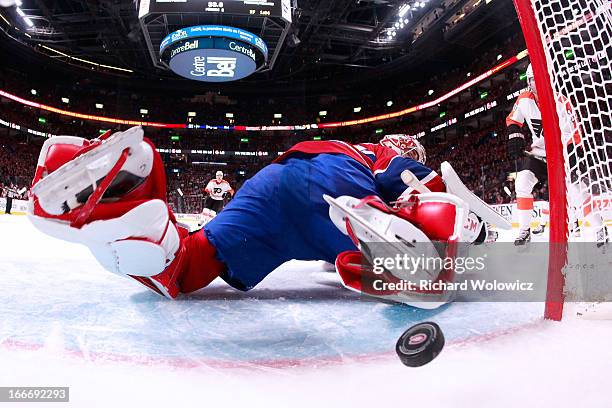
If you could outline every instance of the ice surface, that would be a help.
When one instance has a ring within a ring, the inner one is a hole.
[[[0,216],[0,385],[42,385],[71,386],[71,406],[105,406],[135,403],[139,406],[208,406],[212,404],[266,406],[312,406],[315,402],[330,405],[405,404],[417,403],[432,406],[542,406],[590,402],[603,407],[603,387],[612,368],[612,348],[608,347],[612,329],[610,322],[569,321],[559,324],[541,321],[542,305],[537,303],[509,304],[457,303],[429,312],[401,305],[365,300],[341,287],[334,273],[327,272],[320,262],[291,262],[281,267],[255,289],[246,293],[238,292],[219,281],[198,292],[175,301],[162,299],[131,281],[104,271],[84,247],[52,239],[37,232],[23,216]],[[443,327],[448,346],[434,363],[419,369],[409,369],[400,364],[394,353],[395,340],[407,327],[421,320],[434,320]]]

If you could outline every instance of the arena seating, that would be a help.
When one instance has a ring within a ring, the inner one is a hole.
[[[516,163],[506,158],[504,117],[514,103],[505,96],[525,87],[525,82],[519,78],[520,69],[509,69],[498,74],[488,83],[484,97],[479,86],[472,87],[460,98],[452,98],[442,104],[411,115],[380,123],[336,129],[321,129],[302,132],[287,131],[267,132],[239,132],[204,130],[146,128],[146,135],[163,151],[162,156],[167,166],[169,203],[179,212],[199,212],[202,206],[203,188],[216,170],[222,170],[235,190],[244,181],[292,145],[302,140],[323,139],[344,140],[352,143],[375,142],[384,134],[397,133],[417,134],[421,132],[429,133],[421,139],[427,149],[428,165],[436,170],[444,159],[450,161],[470,188],[489,203],[504,203],[512,200],[505,190],[513,191],[512,181],[507,176],[516,169]],[[312,123],[319,119],[319,110],[328,110],[325,121],[370,116],[417,104],[431,98],[428,88],[432,87],[436,97],[466,81],[468,75],[476,74],[494,65],[500,54],[507,56],[514,54],[524,46],[518,38],[512,38],[497,49],[493,49],[468,65],[454,69],[442,77],[434,77],[426,84],[406,83],[386,93],[365,93],[357,97],[347,89],[338,91],[338,95],[298,100],[283,97],[260,107],[261,101],[237,100],[230,106],[213,100],[204,102],[181,98],[172,101],[172,109],[167,108],[168,98],[162,95],[126,95],[105,91],[89,84],[66,84],[59,81],[53,85],[48,81],[43,85],[29,83],[19,72],[8,72],[6,68],[0,68],[0,88],[31,99],[80,112],[124,118],[140,118],[139,108],[148,108],[146,119],[168,122],[186,123],[188,111],[196,111],[198,123],[227,124],[226,112],[233,112],[236,123],[266,125]],[[105,123],[82,120],[41,110],[3,99],[0,119],[50,134],[69,134],[93,138],[109,127]],[[33,173],[42,138],[0,126],[0,183],[27,186]],[[462,118],[465,113],[492,100],[505,102],[483,118],[430,134],[430,129],[450,118]],[[260,156],[229,156],[226,152],[268,152]],[[221,151],[227,154],[190,153],[192,150]],[[538,191],[537,198],[545,198],[547,194],[545,186]],[[275,112],[282,112],[283,118],[272,121]],[[71,102],[62,105],[59,97],[67,97]],[[357,105],[363,108],[359,114],[352,111]],[[105,105],[102,110],[94,108],[97,102]],[[384,106],[388,100],[394,101],[391,107]],[[126,127],[112,126],[112,130],[120,130]],[[31,89],[36,89],[36,95],[31,95]]]

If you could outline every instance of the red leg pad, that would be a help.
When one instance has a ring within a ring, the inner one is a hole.
[[[178,283],[182,293],[190,293],[206,286],[223,273],[227,268],[225,264],[219,261],[216,257],[216,250],[208,240],[203,230],[201,230],[188,236],[185,240],[186,259],[180,275],[178,278]]]

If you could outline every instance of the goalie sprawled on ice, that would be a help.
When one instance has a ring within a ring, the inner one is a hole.
[[[486,221],[501,227],[509,227],[505,221],[465,188],[448,163],[442,164],[442,177],[424,165],[426,152],[417,140],[405,135],[386,136],[377,144],[350,144],[338,141],[310,142],[299,143],[247,181],[227,207],[201,230],[191,233],[177,222],[166,202],[166,181],[161,159],[141,128],[135,127],[124,132],[108,133],[95,140],[64,136],[48,139],[41,150],[30,199],[30,217],[36,227],[50,235],[86,245],[101,264],[109,271],[135,279],[157,293],[170,298],[202,288],[218,277],[238,290],[250,290],[278,266],[289,260],[324,260],[334,264],[345,286],[363,293],[409,303],[420,302],[425,295],[440,303],[450,300],[446,293],[418,293],[408,290],[378,292],[368,285],[372,269],[361,267],[382,253],[378,248],[390,248],[401,255],[453,257],[454,243],[482,241],[486,234]],[[424,268],[413,272],[409,279],[452,280],[452,270]],[[392,269],[376,277],[391,281],[408,278]],[[415,253],[414,243],[418,243],[429,254]]]

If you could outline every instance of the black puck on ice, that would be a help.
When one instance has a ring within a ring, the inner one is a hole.
[[[406,330],[399,338],[396,345],[396,351],[403,364],[410,367],[417,367],[422,366],[430,362],[439,354],[443,347],[445,342],[444,336],[440,328],[436,323],[430,322],[423,322],[415,325]]]

